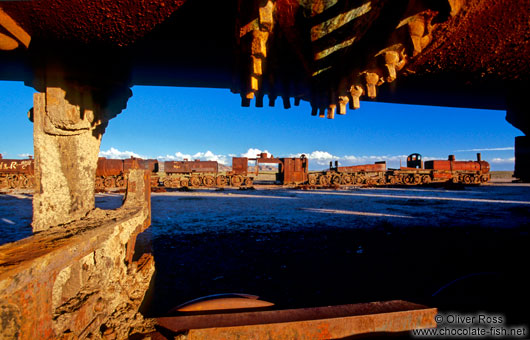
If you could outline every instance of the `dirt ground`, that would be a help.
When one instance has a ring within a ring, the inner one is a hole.
[[[295,190],[235,190],[152,193],[152,226],[138,237],[136,256],[148,250],[155,255],[156,271],[149,293],[142,306],[142,312],[149,317],[165,315],[173,307],[191,299],[216,293],[239,292],[259,295],[261,299],[275,303],[277,308],[312,307],[329,305],[401,299],[436,307],[443,311],[458,311],[464,313],[489,312],[503,315],[510,325],[527,324],[530,280],[526,276],[529,255],[530,187],[526,185],[495,183],[491,185],[457,190],[403,188],[299,191]],[[28,192],[0,196],[0,226],[3,230],[1,243],[12,241],[31,234],[31,196]],[[104,208],[117,208],[123,196],[111,193],[97,195],[97,206]]]
[[[513,177],[513,171],[492,171],[491,173],[490,171],[491,177],[491,181],[494,183],[508,183],[513,182],[514,178]]]

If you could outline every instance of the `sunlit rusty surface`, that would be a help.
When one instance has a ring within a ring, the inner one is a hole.
[[[206,311],[223,310],[257,308],[269,307],[274,305],[273,303],[261,300],[249,298],[237,297],[220,297],[222,298],[213,299],[187,304],[177,309],[178,312],[193,312]]]
[[[437,327],[434,318],[437,312],[437,308],[430,308],[420,305],[404,301],[389,301],[347,305],[312,308],[270,311],[241,313],[158,318],[158,325],[172,332],[181,333],[188,331],[186,339],[271,339],[339,339],[355,335],[371,333],[383,334],[408,331],[413,329]]]
[[[5,13],[0,6],[0,27],[2,27],[7,34],[2,33],[2,31],[0,28],[0,50],[11,50],[17,48],[19,45],[19,41],[24,47],[28,48],[31,40],[30,35],[14,20],[6,13]]]
[[[80,0],[41,0],[37,1],[3,1],[0,5],[9,15],[32,35],[39,39],[56,40],[67,42],[77,42],[87,44],[110,44],[120,46],[125,46],[145,35],[166,19],[184,4],[185,0],[171,1],[157,1],[125,0],[116,1],[112,0],[86,1]]]
[[[129,184],[126,198],[122,208],[111,211],[93,210],[84,219],[46,230],[22,240],[0,246],[0,311],[2,319],[0,326],[0,338],[39,339],[57,339],[68,336],[86,338],[91,333],[99,332],[99,327],[105,323],[119,323],[123,320],[112,320],[112,316],[123,302],[134,308],[138,308],[154,271],[154,261],[151,254],[145,254],[137,261],[133,262],[134,243],[137,235],[150,225],[150,209],[149,172],[136,170],[134,179]],[[123,324],[126,332],[129,325]]]

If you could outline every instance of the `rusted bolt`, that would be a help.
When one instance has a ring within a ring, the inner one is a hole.
[[[98,313],[104,310],[105,304],[102,298],[100,297],[96,302],[94,305],[94,312],[97,313]]]

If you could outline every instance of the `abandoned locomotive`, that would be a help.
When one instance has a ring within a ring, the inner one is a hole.
[[[335,167],[330,161],[330,169],[326,171],[310,173],[308,176],[308,184],[321,186],[338,185],[417,185],[436,183],[450,182],[455,184],[459,183],[469,185],[487,183],[490,179],[490,166],[488,162],[482,161],[480,154],[477,154],[477,161],[456,161],[454,155],[450,155],[447,160],[431,160],[423,162],[422,156],[416,152],[407,157],[407,166],[396,169],[386,169],[386,162],[378,162],[371,164],[341,167],[335,161]]]
[[[34,162],[31,156],[27,159],[19,160],[21,159],[3,159],[2,154],[0,154],[0,188],[34,188]]]
[[[285,158],[277,158],[261,152],[256,158],[232,157],[232,167],[226,167],[215,161],[188,160],[163,162],[155,159],[113,159],[99,158],[96,173],[96,189],[100,190],[118,188],[124,188],[126,184],[126,175],[129,169],[135,166],[151,171],[151,183],[152,187],[179,188],[186,187],[197,188],[226,187],[250,187],[256,182],[278,185],[306,185],[314,187],[334,187],[351,185],[364,186],[399,185],[419,185],[449,182],[469,185],[487,183],[490,179],[490,167],[488,162],[482,161],[479,153],[476,161],[456,161],[452,154],[447,160],[430,160],[424,162],[420,154],[415,153],[407,156],[407,165],[398,169],[386,168],[386,162],[351,166],[339,166],[337,161],[331,162],[328,170],[308,171],[308,160],[305,156]],[[32,188],[34,184],[34,162],[32,158],[21,160],[4,159],[0,157],[0,188]]]

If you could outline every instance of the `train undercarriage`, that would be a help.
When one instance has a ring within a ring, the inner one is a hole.
[[[0,188],[4,188],[15,189],[13,188],[22,189],[30,189],[34,188],[35,183],[33,175],[19,174],[0,174]]]
[[[449,182],[456,184],[460,183],[469,185],[487,183],[490,179],[490,175],[477,172],[436,173],[429,171],[409,171],[397,170],[393,171],[392,170],[385,172],[366,172],[344,173],[331,172],[323,173],[309,173],[307,185],[324,187],[335,186],[374,186],[397,185],[424,185]]]
[[[180,174],[162,175],[158,182],[164,187],[169,188],[181,188],[186,187],[197,188],[201,187],[206,188],[211,188],[215,187],[219,188],[226,187],[249,187],[253,185],[253,177],[236,174],[218,174],[212,173],[210,174],[184,175]]]
[[[411,154],[407,159],[407,166],[396,169],[387,168],[385,162],[352,166],[339,166],[337,162],[331,164],[328,170],[308,171],[308,159],[304,156],[297,158],[275,158],[266,154],[260,154],[257,158],[233,157],[231,170],[226,171],[215,161],[176,161],[160,162],[156,160],[127,159],[121,160],[99,158],[96,172],[95,187],[97,191],[126,189],[128,169],[138,167],[151,170],[151,187],[156,188],[248,188],[256,184],[268,184],[293,187],[300,186],[319,188],[337,188],[343,186],[382,186],[403,185],[408,186],[447,183],[469,185],[479,185],[490,181],[489,164],[481,160],[479,153],[476,161],[456,161],[452,155],[446,160],[431,160],[424,163],[420,154]],[[2,160],[2,168],[5,172],[0,172],[0,188],[17,189],[30,189],[36,186],[33,168],[33,159],[27,160]]]

